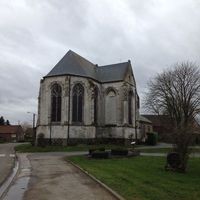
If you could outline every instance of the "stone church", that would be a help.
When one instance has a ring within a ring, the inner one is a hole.
[[[123,143],[134,139],[139,140],[141,136],[138,129],[139,123],[139,98],[137,91],[136,84],[130,61],[126,62],[101,66],[92,63],[74,52],[69,50],[66,54],[55,66],[41,81],[40,86],[38,109],[37,136],[41,133],[44,134],[45,140],[54,144],[71,144],[84,143],[91,144],[99,142]]]

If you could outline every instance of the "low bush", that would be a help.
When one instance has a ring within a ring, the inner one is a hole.
[[[158,138],[157,133],[153,132],[149,132],[148,134],[147,132],[147,140],[146,141],[147,145],[152,145],[153,146],[157,144]]]
[[[39,134],[38,135],[37,142],[37,146],[41,147],[45,147],[46,145],[46,141],[45,140],[44,135],[45,134],[41,133]]]
[[[26,141],[24,140],[18,140],[19,143],[24,143]]]
[[[124,148],[117,148],[115,149],[111,149],[111,154],[114,155],[124,155],[122,156],[128,155],[128,149]]]
[[[109,156],[109,152],[105,151],[95,151],[91,153],[91,157],[93,158],[102,159],[107,159]]]
[[[89,152],[90,156],[93,152],[97,151],[101,151],[99,152],[105,151],[105,147],[101,147],[99,148],[91,148],[90,147]]]
[[[3,138],[0,138],[0,143],[5,143],[7,141]]]

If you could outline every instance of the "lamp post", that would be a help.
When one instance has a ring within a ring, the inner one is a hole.
[[[35,120],[36,114],[32,112],[27,112],[28,114],[32,114],[33,116],[32,122],[33,122],[32,126],[33,130],[33,136],[34,146],[36,143],[36,138],[35,125]]]

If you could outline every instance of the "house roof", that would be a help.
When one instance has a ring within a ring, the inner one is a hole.
[[[84,77],[88,77],[96,80],[100,82],[106,82],[119,81],[123,80],[127,71],[130,66],[131,68],[130,61],[122,63],[113,64],[111,65],[99,66],[92,63],[86,59],[82,57],[76,53],[70,50],[65,54],[65,55],[45,77],[59,76],[62,75],[75,75]]]
[[[149,123],[153,124],[152,123],[149,119],[148,119],[145,117],[141,115],[139,117],[139,121]]]
[[[141,115],[151,121],[154,126],[162,126],[166,124],[170,124],[170,119],[168,115]]]
[[[22,127],[19,125],[1,125],[0,128],[0,134],[14,134],[18,132],[19,130],[22,131]]]

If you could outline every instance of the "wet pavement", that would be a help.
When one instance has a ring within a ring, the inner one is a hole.
[[[76,155],[82,155],[86,152],[76,152],[66,153],[46,153],[24,154],[18,154],[20,165],[19,173],[11,185],[6,195],[1,200],[47,200],[56,200],[54,199],[63,200],[67,199],[72,200],[117,200],[114,196],[89,177],[72,165],[65,160],[65,156]]]
[[[28,184],[30,179],[31,171],[31,167],[30,162],[27,157],[27,154],[19,154],[18,157],[20,164],[20,168],[17,176],[12,183],[9,188],[8,193],[3,196],[2,200],[22,200],[24,195],[24,193],[28,188]]]

